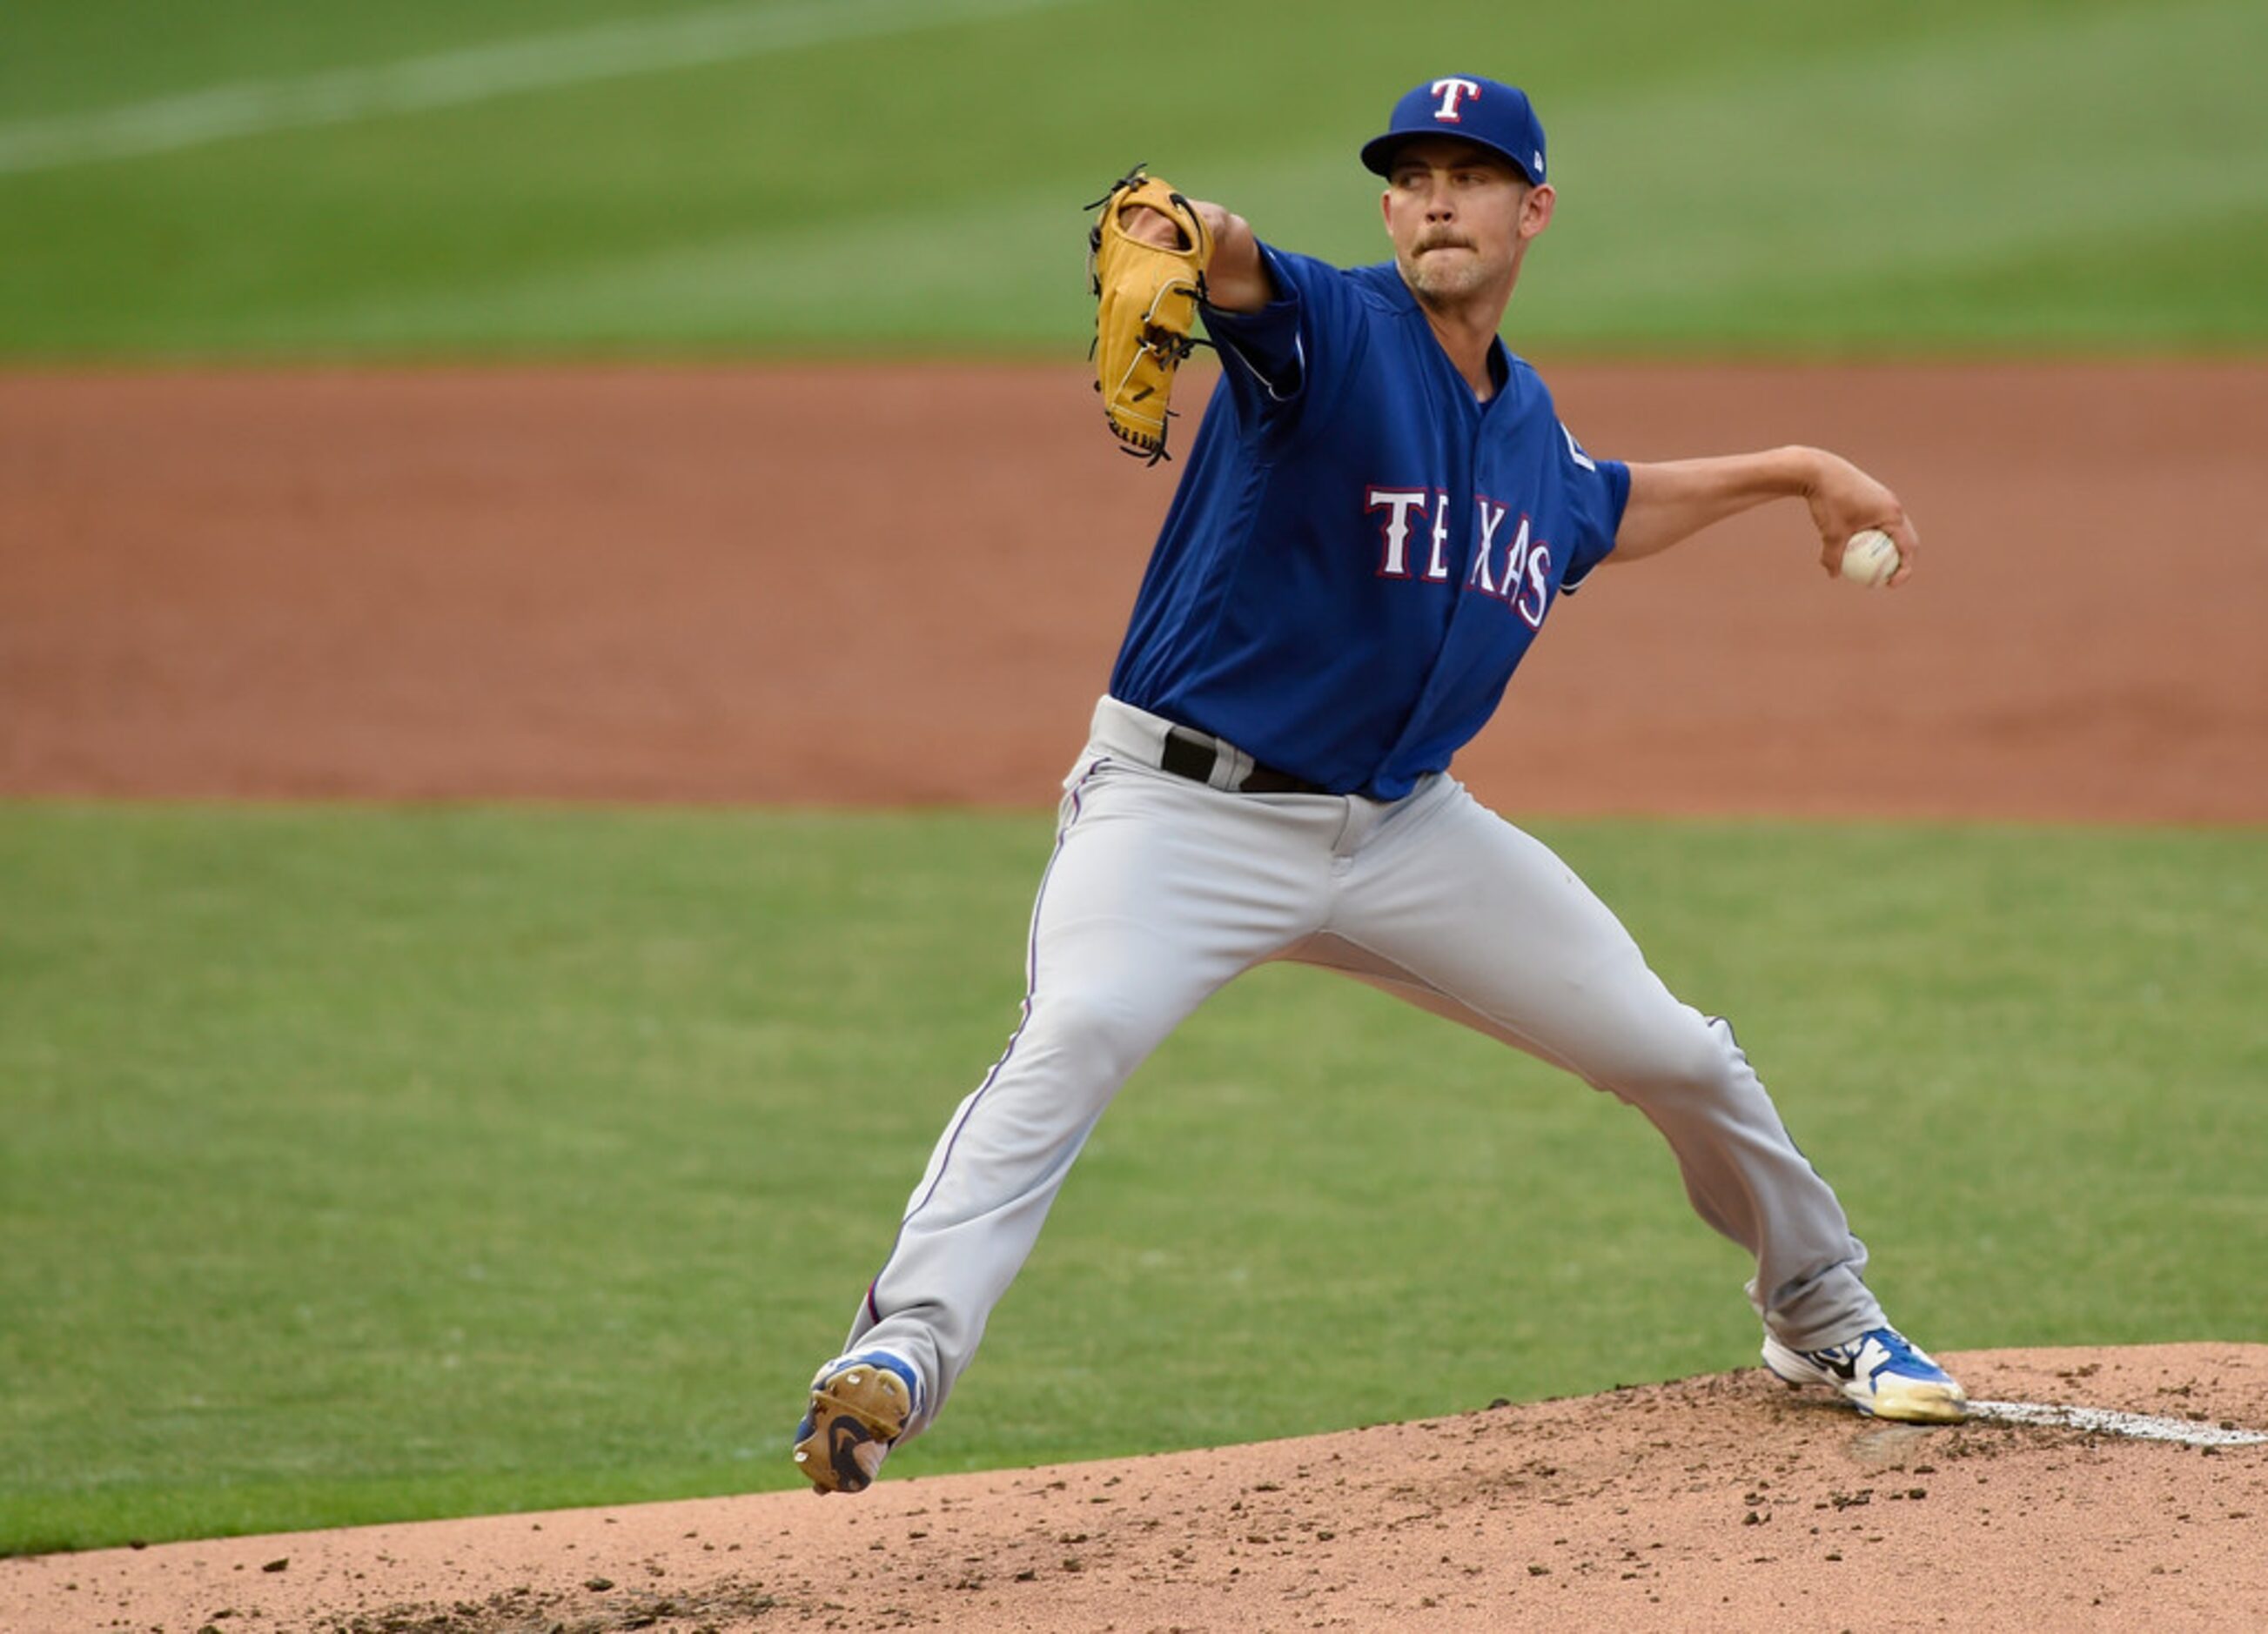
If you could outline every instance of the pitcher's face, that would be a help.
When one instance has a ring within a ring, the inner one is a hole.
[[[1434,308],[1460,305],[1500,293],[1507,299],[1528,244],[1549,224],[1552,189],[1532,185],[1516,167],[1489,150],[1452,137],[1422,137],[1405,144],[1394,156],[1381,208],[1402,276],[1423,302]]]

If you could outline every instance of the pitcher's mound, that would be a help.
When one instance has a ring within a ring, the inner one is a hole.
[[[902,1627],[996,1630],[1575,1629],[2236,1629],[2268,1623],[2268,1345],[2183,1344],[2132,1349],[1981,1351],[1944,1357],[1978,1400],[2101,1410],[2076,1426],[1986,1419],[1939,1430],[1860,1420],[1822,1392],[1790,1392],[1756,1370],[1296,1440],[1029,1470],[884,1482],[858,1498],[804,1492],[0,1561],[0,1623],[23,1629],[305,1630],[330,1634],[534,1634]]]

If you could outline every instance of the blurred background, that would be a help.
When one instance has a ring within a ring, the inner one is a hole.
[[[0,11],[0,356],[32,360],[530,355],[1057,354],[1086,328],[1076,209],[1138,159],[1207,195],[1244,202],[1265,237],[1346,261],[1383,258],[1371,179],[1350,160],[1403,86],[1442,71],[1482,71],[1531,88],[1550,136],[1563,229],[1534,263],[1517,320],[1525,342],[1548,353],[2214,352],[2268,339],[2268,115],[2252,82],[2268,51],[2268,14],[2242,0],[1923,0],[1834,9],[1783,0],[1513,8],[1461,1],[1160,1],[1132,12],[1096,0],[497,0],[493,4],[90,1]]]

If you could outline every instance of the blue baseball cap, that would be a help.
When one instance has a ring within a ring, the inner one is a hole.
[[[1414,87],[1395,104],[1388,132],[1366,144],[1359,157],[1366,168],[1382,176],[1389,173],[1394,151],[1404,141],[1421,136],[1449,136],[1469,142],[1505,158],[1535,185],[1546,180],[1544,132],[1526,92],[1516,87],[1478,76],[1447,76]]]

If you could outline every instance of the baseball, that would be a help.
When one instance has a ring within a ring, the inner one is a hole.
[[[1881,585],[1897,570],[1901,559],[1897,547],[1890,536],[1881,530],[1868,528],[1857,533],[1848,540],[1839,565],[1842,578],[1868,587]]]

